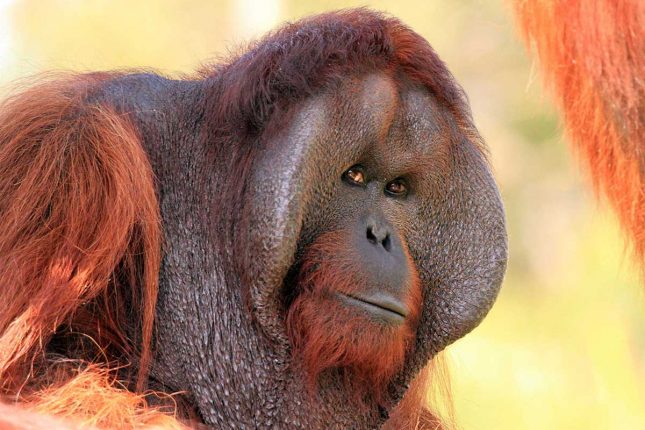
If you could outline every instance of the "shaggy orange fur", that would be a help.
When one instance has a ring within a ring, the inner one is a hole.
[[[436,355],[411,383],[403,399],[392,412],[389,419],[380,430],[445,430],[452,429],[456,420],[452,400],[449,374],[447,365],[443,354]],[[441,413],[435,410],[442,406]],[[432,409],[428,409],[429,405],[432,405]]]
[[[151,169],[134,130],[127,119],[107,106],[84,102],[95,88],[113,74],[87,74],[47,79],[5,101],[0,107],[0,280],[0,390],[7,401],[32,400],[37,404],[47,397],[47,412],[73,411],[68,402],[71,398],[103,400],[93,413],[101,417],[118,396],[101,389],[83,373],[57,389],[76,393],[66,397],[58,390],[55,396],[43,397],[36,393],[60,382],[62,375],[52,373],[56,363],[72,358],[101,362],[105,366],[122,368],[134,363],[138,373],[131,378],[139,392],[144,387],[151,355],[152,334],[160,257],[161,236],[158,207]],[[122,396],[122,406],[126,415],[133,397]],[[127,312],[125,303],[131,304],[138,312],[135,318]],[[54,338],[60,350],[52,352],[51,343]],[[135,321],[136,327],[126,328],[127,321]]]
[[[129,391],[118,383],[111,372],[91,364],[88,368],[77,372],[75,376],[69,379],[69,368],[61,371],[62,381],[25,396],[20,407],[3,405],[2,409],[6,411],[4,418],[0,418],[0,429],[7,428],[27,429],[32,421],[34,428],[89,429],[157,429],[174,430],[189,429],[176,418],[173,408],[165,408],[149,407],[147,399],[156,394],[147,392],[140,394]],[[172,399],[165,395],[160,395],[166,400],[172,405]],[[51,423],[56,423],[57,427],[50,427]]]
[[[527,45],[535,50],[541,64],[546,85],[553,91],[556,101],[563,113],[565,126],[572,143],[586,161],[595,189],[608,197],[632,243],[637,261],[645,271],[645,139],[645,2],[638,0],[611,1],[555,0],[516,0],[515,11]]]

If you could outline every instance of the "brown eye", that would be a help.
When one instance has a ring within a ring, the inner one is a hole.
[[[343,176],[345,180],[353,184],[363,185],[366,183],[365,174],[363,170],[360,166],[353,166],[344,173]]]
[[[408,190],[407,184],[404,180],[399,178],[387,183],[385,189],[386,193],[391,195],[398,196],[402,196],[407,194]]]

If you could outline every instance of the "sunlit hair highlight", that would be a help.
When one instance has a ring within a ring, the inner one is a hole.
[[[161,235],[158,205],[151,168],[134,129],[125,115],[119,114],[109,105],[87,101],[94,91],[114,74],[44,76],[29,88],[9,98],[0,105],[0,284],[0,389],[6,398],[24,398],[41,388],[43,381],[50,381],[49,364],[63,357],[94,357],[106,367],[136,365],[136,389],[143,390],[150,361],[160,256]],[[63,349],[52,351],[51,339]]]
[[[608,197],[632,243],[637,261],[645,272],[645,102],[645,54],[645,2],[638,0],[613,1],[553,0],[515,0],[515,11],[527,45],[534,50],[540,61],[546,85],[551,89],[562,112],[567,133],[588,167],[595,189]]]

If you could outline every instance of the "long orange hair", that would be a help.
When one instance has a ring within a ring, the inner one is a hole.
[[[638,0],[611,1],[557,0],[515,0],[514,7],[520,28],[528,47],[534,49],[540,62],[546,86],[551,89],[562,112],[567,133],[574,147],[584,159],[596,190],[607,196],[631,242],[637,262],[645,269],[645,2]]]
[[[158,205],[151,168],[134,129],[126,117],[105,104],[85,101],[101,83],[114,76],[109,73],[45,77],[29,88],[7,99],[0,107],[0,248],[0,390],[6,401],[21,401],[42,411],[76,418],[93,425],[114,427],[129,419],[134,423],[142,415],[135,406],[146,400],[115,384],[116,370],[135,369],[133,392],[143,392],[150,361],[160,256],[161,236]],[[137,309],[138,315],[128,314],[128,309]],[[59,352],[51,344],[62,345]]]

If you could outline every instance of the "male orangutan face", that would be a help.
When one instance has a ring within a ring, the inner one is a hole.
[[[294,349],[294,359],[304,364],[310,391],[315,392],[322,372],[337,373],[358,399],[384,400],[384,391],[415,346],[415,339],[423,304],[423,286],[415,256],[422,256],[427,250],[428,238],[413,234],[431,222],[429,209],[447,195],[440,187],[449,178],[450,148],[454,143],[447,115],[425,91],[409,83],[397,82],[386,74],[377,73],[354,78],[343,84],[338,91],[323,95],[299,112],[310,128],[308,139],[317,144],[317,150],[330,154],[327,164],[310,166],[293,174],[309,177],[312,194],[305,213],[295,261],[285,282],[284,293],[288,334]],[[304,133],[297,123],[292,129],[300,137]]]

